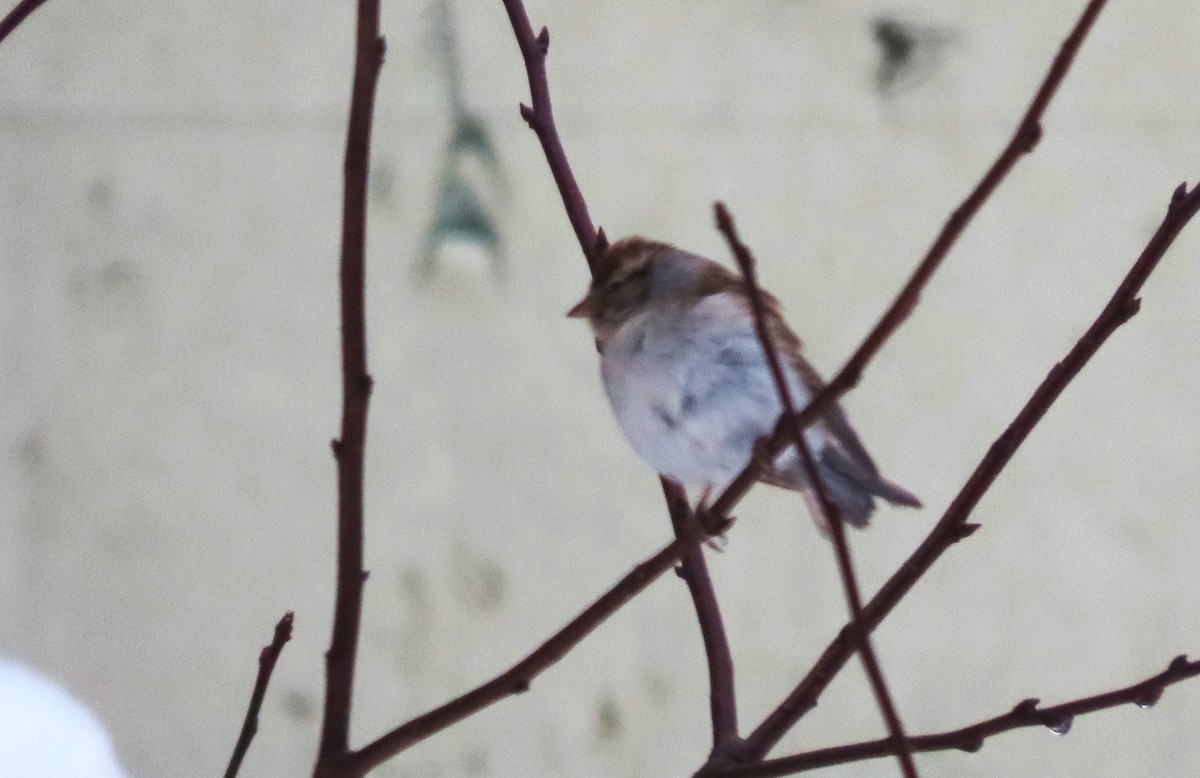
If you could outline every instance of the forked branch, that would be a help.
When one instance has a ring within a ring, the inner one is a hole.
[[[910,738],[907,745],[915,752],[958,750],[973,753],[981,749],[988,738],[1018,728],[1044,726],[1059,734],[1065,734],[1078,716],[1127,704],[1146,708],[1155,704],[1168,686],[1200,675],[1200,661],[1189,662],[1186,656],[1181,655],[1173,660],[1165,671],[1131,686],[1049,707],[1039,707],[1039,700],[1031,698],[1022,701],[1006,713],[956,730]],[[772,778],[791,775],[820,768],[883,757],[894,753],[894,745],[888,738],[835,747],[820,749],[740,767],[725,769],[717,767],[705,772],[705,778]]]
[[[521,115],[538,137],[559,192],[567,215],[591,272],[595,275],[598,259],[608,245],[603,229],[594,229],[586,202],[571,169],[554,121],[546,70],[550,38],[547,27],[535,35],[522,0],[503,0],[524,61],[531,95],[531,105],[520,105]],[[709,667],[710,685],[710,705],[714,746],[712,756],[717,759],[728,750],[739,746],[732,660],[714,588],[707,571],[702,548],[687,554],[681,565],[682,576],[688,586],[701,631]],[[686,496],[676,487],[664,481],[664,493],[677,534],[679,529],[679,502],[686,506]],[[726,520],[722,518],[706,529],[717,530]]]
[[[917,778],[917,770],[907,743],[906,735],[871,642],[869,631],[862,625],[862,602],[842,515],[829,494],[815,463],[802,427],[796,423],[797,412],[779,355],[768,326],[766,308],[758,282],[752,253],[739,237],[733,220],[723,202],[717,202],[714,207],[717,226],[725,238],[744,277],[751,304],[757,336],[762,346],[783,410],[782,419],[791,420],[789,433],[806,477],[814,492],[833,541],[841,580],[851,617],[851,628],[865,671],[889,733],[889,738],[905,778]]]
[[[996,440],[928,536],[863,609],[863,627],[873,631],[947,549],[976,530],[978,525],[967,523],[971,513],[1026,438],[1071,381],[1118,328],[1135,315],[1140,305],[1138,293],[1178,234],[1200,209],[1200,188],[1189,192],[1183,183],[1174,192],[1163,221],[1102,312],[1062,361],[1055,365],[1004,433]],[[827,648],[803,680],[746,739],[742,759],[748,762],[758,761],[808,712],[854,651],[851,625],[847,625]]]
[[[971,220],[1022,157],[1033,150],[1041,136],[1041,118],[1066,75],[1079,49],[1107,0],[1091,0],[1054,60],[1048,73],[1018,126],[1004,149],[972,192],[952,214],[898,296],[845,365],[821,392],[816,395],[800,413],[797,422],[803,429],[812,423],[833,403],[858,383],[867,365],[917,306],[921,293]],[[713,513],[726,517],[759,477],[758,462],[753,460],[712,505]],[[781,418],[767,448],[772,454],[781,451],[789,439],[788,425]]]
[[[706,537],[696,522],[689,522],[677,539],[654,556],[637,566],[616,585],[569,623],[522,660],[505,672],[471,691],[398,727],[352,755],[349,761],[365,772],[433,734],[509,696],[526,691],[534,678],[557,662],[606,619],[676,564],[691,550],[695,549]]]

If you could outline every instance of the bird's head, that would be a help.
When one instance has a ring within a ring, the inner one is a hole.
[[[573,318],[587,318],[592,326],[599,349],[624,324],[651,306],[681,302],[685,303],[723,289],[736,280],[729,272],[716,263],[667,244],[635,236],[621,239],[607,248],[598,261],[589,291],[566,315]]]

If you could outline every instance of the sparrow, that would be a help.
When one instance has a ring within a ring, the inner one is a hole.
[[[660,474],[683,485],[702,487],[705,496],[729,484],[761,451],[761,442],[771,435],[783,410],[756,328],[745,280],[716,262],[668,244],[630,236],[611,245],[600,256],[589,292],[566,315],[589,320],[599,354],[602,383],[619,427],[636,454]],[[841,408],[835,404],[804,433],[826,492],[844,520],[855,527],[867,526],[877,498],[900,506],[921,507],[918,497],[882,476]],[[782,317],[778,300],[763,290],[769,334],[782,362],[795,407],[802,408],[825,384],[802,354],[802,343]],[[821,531],[829,532],[794,445],[767,463],[759,481],[803,493]]]

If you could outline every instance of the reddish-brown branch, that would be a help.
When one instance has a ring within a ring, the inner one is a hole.
[[[1075,717],[1127,704],[1149,707],[1160,698],[1166,687],[1200,675],[1200,661],[1189,662],[1186,656],[1180,656],[1173,660],[1165,671],[1131,686],[1049,707],[1039,708],[1037,699],[1024,700],[1006,713],[956,730],[910,738],[908,744],[914,752],[957,750],[973,753],[981,749],[987,738],[1015,729],[1034,726],[1045,726],[1063,734],[1069,728]],[[737,767],[715,767],[705,773],[705,778],[771,778],[790,775],[815,769],[887,756],[894,753],[894,745],[889,738],[815,750],[795,755]]]
[[[251,698],[238,739],[236,743],[225,773],[225,778],[235,778],[250,744],[257,731],[259,714],[274,667],[286,643],[291,640],[294,614],[289,611],[280,620],[275,627],[272,642],[261,650],[259,658],[259,667]]]
[[[372,384],[367,368],[365,310],[365,265],[367,186],[371,132],[377,81],[386,46],[379,34],[379,0],[357,0],[355,63],[344,162],[343,225],[340,270],[343,405],[341,435],[332,444],[338,472],[338,541],[336,602],[330,647],[326,655],[325,702],[316,772],[318,776],[329,774],[330,766],[349,749],[349,731],[354,675],[361,618],[363,585],[367,576],[363,568],[363,471],[368,403]]]
[[[0,22],[0,43],[31,14],[47,0],[21,0]]]
[[[607,239],[603,230],[594,229],[586,202],[571,169],[554,121],[546,70],[546,60],[549,44],[549,32],[545,27],[535,36],[522,0],[503,0],[524,61],[531,95],[531,106],[520,105],[521,115],[538,136],[568,217],[590,270],[595,273],[597,259],[607,246]],[[737,745],[737,723],[732,661],[715,593],[705,565],[702,549],[686,558],[682,566],[683,576],[693,600],[709,664],[710,702],[713,724],[714,757],[724,749]],[[671,493],[666,492],[668,507],[678,532],[678,524]]]
[[[392,756],[437,732],[509,696],[526,691],[534,678],[557,662],[605,620],[677,563],[707,537],[695,522],[691,522],[679,538],[652,557],[636,567],[612,588],[562,629],[507,671],[469,692],[400,726],[351,755],[347,761],[363,772],[381,764]]]
[[[716,595],[704,557],[703,547],[698,546],[683,557],[678,572],[687,585],[697,614],[708,666],[710,686],[710,709],[712,721],[713,747],[711,758],[720,760],[727,751],[738,746],[737,713],[733,661]],[[662,486],[676,536],[685,537],[695,520],[682,487],[666,478],[661,478]]]
[[[1055,365],[1005,432],[996,440],[930,534],[863,609],[863,627],[873,630],[947,549],[979,527],[966,522],[970,514],[1036,424],[1111,334],[1137,312],[1140,302],[1136,295],[1178,234],[1200,209],[1200,188],[1189,193],[1183,184],[1173,194],[1164,220],[1100,315],[1062,361]],[[855,648],[850,625],[846,626],[790,695],[746,739],[740,759],[758,762],[806,712],[813,708],[822,692],[845,664]]]
[[[795,423],[797,412],[779,356],[768,327],[766,309],[757,280],[753,254],[738,236],[734,221],[722,201],[714,205],[717,227],[724,236],[744,277],[751,303],[756,332],[763,349],[783,410],[782,418],[793,420],[789,432],[823,515],[824,522],[829,528],[834,544],[839,571],[851,618],[851,627],[863,665],[889,733],[890,741],[906,778],[917,778],[917,771],[902,723],[897,712],[867,631],[862,625],[862,601],[842,516],[830,497],[813,460],[813,456],[801,426]]]
[[[967,225],[1020,159],[1034,148],[1041,136],[1040,121],[1046,108],[1060,86],[1078,51],[1107,0],[1091,0],[1071,33],[1064,42],[1046,77],[1006,147],[971,193],[953,213],[896,299],[845,365],[829,383],[801,412],[797,423],[805,428],[831,405],[858,383],[867,365],[915,308],[923,290]],[[728,515],[759,477],[758,462],[751,462],[712,505],[713,512],[720,516]],[[774,453],[780,452],[790,438],[787,426],[781,418],[766,449]]]
[[[594,273],[596,260],[606,244],[602,232],[598,233],[592,223],[585,200],[572,171],[554,122],[546,70],[546,57],[549,46],[549,32],[545,27],[535,36],[526,11],[521,0],[503,0],[525,64],[531,95],[531,106],[520,105],[521,115],[538,137],[564,204],[566,212],[586,260]]]

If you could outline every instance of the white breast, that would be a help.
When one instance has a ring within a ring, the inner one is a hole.
[[[623,325],[609,341],[601,357],[601,370],[605,388],[619,425],[635,452],[658,472],[687,484],[724,486],[748,463],[754,441],[770,433],[782,409],[750,316],[730,293],[712,295],[687,308],[674,304],[656,306]],[[803,406],[810,398],[791,369],[787,372],[796,406]]]

